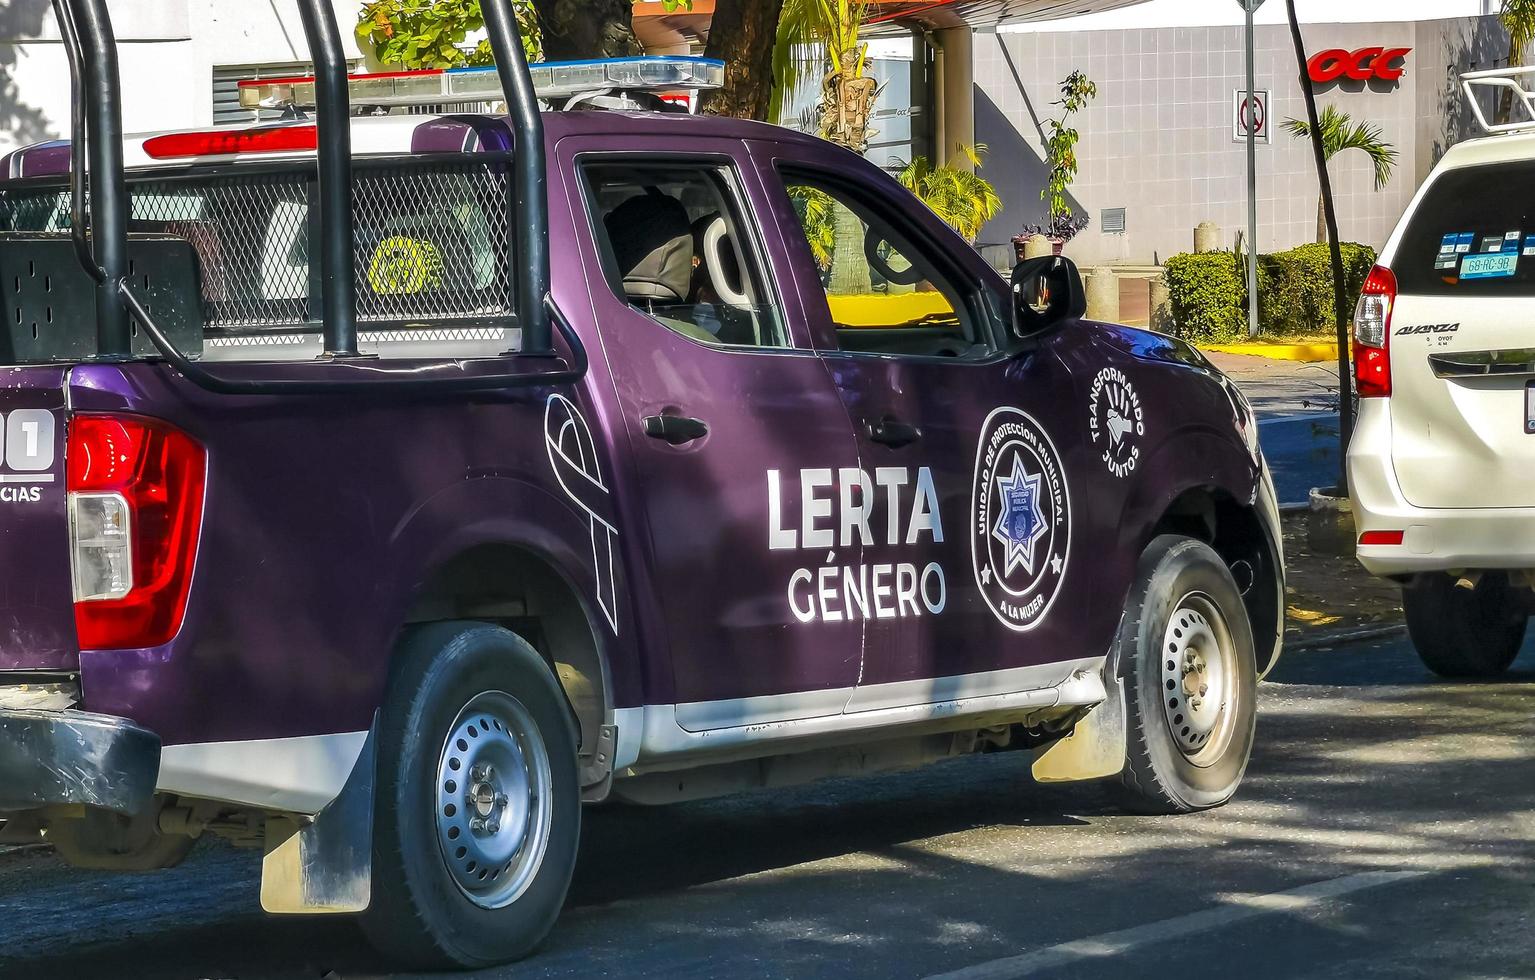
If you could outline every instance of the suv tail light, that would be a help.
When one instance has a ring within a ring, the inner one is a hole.
[[[1389,397],[1391,393],[1391,379],[1389,337],[1392,312],[1397,293],[1396,279],[1389,269],[1376,265],[1370,272],[1364,284],[1354,317],[1354,360],[1356,391],[1360,397]]]
[[[66,480],[76,625],[81,649],[108,649],[158,646],[170,640],[180,628],[186,605],[200,530],[207,459],[203,447],[181,431],[161,421],[132,416],[81,414],[70,419],[66,445]]]

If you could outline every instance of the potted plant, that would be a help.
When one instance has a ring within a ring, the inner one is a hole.
[[[1061,255],[1066,243],[1087,227],[1091,221],[1087,215],[1077,215],[1068,208],[1065,213],[1054,217],[1046,223],[1024,225],[1020,234],[1013,236],[1012,240],[1018,260],[1023,261],[1025,245],[1030,238],[1036,235],[1042,235],[1051,241],[1054,254]]]
[[[1040,191],[1040,198],[1047,206],[1046,218],[1041,224],[1025,226],[1022,235],[1013,237],[1014,248],[1021,260],[1024,242],[1033,234],[1041,234],[1051,240],[1055,254],[1060,254],[1065,244],[1088,225],[1088,216],[1075,214],[1067,198],[1067,192],[1079,169],[1075,151],[1081,135],[1070,123],[1071,117],[1084,109],[1097,93],[1097,87],[1080,69],[1067,76],[1060,84],[1061,98],[1052,104],[1062,107],[1060,117],[1046,120],[1049,131],[1046,142],[1049,171],[1046,187]]]

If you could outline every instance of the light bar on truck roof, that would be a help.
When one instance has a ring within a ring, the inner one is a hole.
[[[650,56],[633,58],[541,63],[530,66],[535,92],[540,99],[561,99],[592,93],[619,91],[629,93],[647,92],[656,94],[717,89],[723,86],[724,63],[718,60],[686,56]],[[351,105],[380,106],[428,105],[501,99],[503,95],[495,67],[466,68],[360,74],[349,77],[349,94]],[[298,107],[308,108],[315,104],[315,81],[312,75],[248,80],[237,83],[243,109]]]

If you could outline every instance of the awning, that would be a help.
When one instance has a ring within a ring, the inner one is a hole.
[[[898,29],[917,27],[931,30],[968,25],[974,28],[995,27],[1001,24],[1061,19],[1137,5],[1148,0],[885,0],[871,4],[869,23],[877,28]],[[648,52],[686,44],[701,44],[706,40],[715,5],[714,0],[693,0],[691,8],[681,7],[669,14],[660,0],[639,0],[633,7],[633,26],[637,37]]]
[[[994,27],[1006,23],[1035,22],[1061,19],[1137,5],[1148,0],[889,0],[872,4],[875,9],[869,18],[870,24],[897,24],[937,29],[969,25],[973,28]]]

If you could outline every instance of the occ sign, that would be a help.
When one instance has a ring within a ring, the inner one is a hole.
[[[1045,618],[1060,588],[1069,554],[1071,522],[1069,493],[1060,457],[1045,430],[1028,414],[1016,408],[998,408],[989,415],[981,431],[977,454],[969,531],[976,584],[990,609],[1007,628],[1021,632],[1031,630]]]
[[[1352,51],[1341,49],[1331,49],[1317,53],[1307,63],[1308,74],[1313,83],[1324,84],[1344,79],[1352,81],[1367,81],[1376,79],[1387,82],[1397,82],[1405,72],[1403,63],[1411,48],[1387,48],[1380,46],[1371,46]]]

